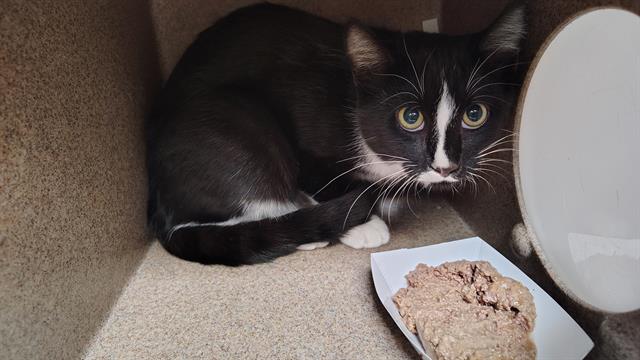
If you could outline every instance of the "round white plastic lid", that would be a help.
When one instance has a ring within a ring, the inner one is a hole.
[[[577,16],[556,33],[536,60],[523,90],[517,124],[519,135],[515,165],[518,194],[525,223],[531,235],[533,246],[550,275],[562,289],[581,304],[606,312],[622,312],[640,309],[640,16],[620,9],[597,9]]]

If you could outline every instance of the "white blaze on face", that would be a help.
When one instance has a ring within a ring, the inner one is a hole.
[[[446,133],[455,111],[455,104],[454,100],[449,92],[446,82],[443,83],[442,93],[436,109],[436,138],[437,140],[436,149],[431,167],[436,168],[447,168],[451,166],[451,162],[448,157],[445,150]],[[430,168],[419,176],[419,180],[425,185],[441,182],[456,182],[457,180],[450,176],[443,177],[437,172]]]
[[[451,166],[451,162],[447,156],[445,150],[446,131],[452,119],[455,107],[455,103],[448,90],[446,82],[443,82],[443,88],[441,97],[436,110],[436,116],[437,144],[433,162],[431,166],[436,169],[439,168],[447,168]]]

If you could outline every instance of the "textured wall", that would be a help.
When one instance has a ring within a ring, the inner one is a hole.
[[[228,11],[253,1],[116,1],[34,1],[0,0],[0,309],[0,358],[50,359],[78,357],[90,340],[138,262],[148,242],[144,229],[146,192],[143,155],[142,119],[160,79],[156,44],[160,49],[162,69],[167,74],[182,52],[198,33]],[[403,3],[355,1],[288,1],[287,3],[336,19],[359,18],[373,24],[404,28],[419,28],[422,20],[436,15],[436,2],[412,1]]]
[[[483,30],[497,17],[505,6],[511,2],[511,0],[486,0],[480,1],[458,0],[446,0],[442,2],[440,18],[441,31],[445,33],[454,35],[471,33]]]
[[[240,7],[259,2],[255,0],[195,0],[191,1],[151,0],[151,6],[158,43],[162,71],[164,76],[168,75],[184,50],[194,40],[198,33],[213,24],[216,19]],[[376,0],[273,0],[272,3],[282,4],[305,10],[336,21],[346,21],[350,19],[358,19],[367,24],[392,28],[409,30],[414,29],[420,30],[422,21],[426,19],[437,17],[440,6],[440,0],[404,0],[398,1]]]
[[[142,121],[151,89],[158,85],[158,72],[147,3],[142,1],[39,1],[0,0],[0,310],[0,359],[66,359],[78,357],[100,324],[148,244],[144,228],[146,189],[143,158]]]

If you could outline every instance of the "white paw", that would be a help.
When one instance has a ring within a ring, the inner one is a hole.
[[[313,243],[308,243],[297,246],[297,250],[302,250],[307,251],[314,250],[320,248],[326,247],[329,243],[330,242],[311,242]]]
[[[373,215],[368,222],[350,229],[340,240],[343,244],[356,249],[377,247],[385,244],[389,242],[390,235],[386,223],[377,216]]]

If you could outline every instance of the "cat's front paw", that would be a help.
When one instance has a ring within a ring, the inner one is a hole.
[[[347,232],[340,240],[343,244],[356,249],[377,247],[388,243],[390,237],[389,230],[385,222],[377,216],[373,215],[369,221],[361,225],[354,227]]]

